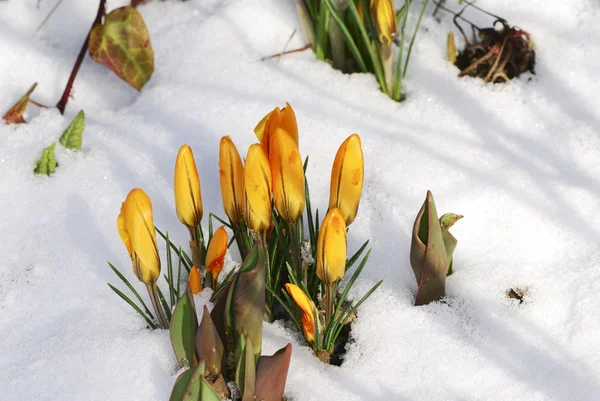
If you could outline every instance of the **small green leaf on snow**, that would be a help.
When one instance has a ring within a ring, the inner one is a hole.
[[[34,171],[35,174],[45,174],[49,176],[53,174],[58,164],[57,164],[54,153],[56,144],[54,141],[51,145],[44,149],[42,155],[40,159],[36,161],[36,165]]]
[[[75,117],[61,136],[59,140],[60,144],[66,148],[74,150],[80,150],[82,143],[82,135],[84,131],[85,127],[85,115],[82,109]]]

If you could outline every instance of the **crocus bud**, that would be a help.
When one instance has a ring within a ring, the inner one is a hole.
[[[244,169],[244,181],[246,200],[246,222],[249,228],[259,235],[269,228],[271,221],[271,215],[272,211],[271,202],[271,172],[268,160],[265,152],[262,146],[258,144],[253,144],[249,148]]]
[[[298,147],[299,141],[298,130],[296,117],[294,111],[288,102],[285,107],[281,109],[277,107],[263,118],[257,125],[254,130],[256,136],[268,155],[270,151],[270,139],[277,129],[277,128],[281,128],[287,131]]]
[[[346,256],[347,249],[346,236],[346,225],[340,209],[333,208],[328,211],[325,217],[320,228],[317,242],[316,271],[318,277],[327,285],[332,285],[337,281],[343,278],[345,274]]]
[[[216,230],[211,239],[208,248],[206,256],[206,267],[207,273],[211,274],[215,282],[224,265],[224,260],[227,249],[228,241],[228,235],[224,226],[222,226]]]
[[[151,201],[145,192],[138,187],[130,191],[125,201],[122,205],[120,214],[117,221],[119,233],[132,259],[132,264],[134,273],[140,281],[148,285],[152,284],[156,281],[160,274],[160,261],[158,253],[155,230],[153,222]]]
[[[334,162],[331,175],[330,191],[329,208],[339,208],[344,217],[346,225],[350,225],[355,219],[358,209],[363,185],[364,167],[364,163],[362,147],[360,137],[356,134],[351,134],[342,144],[337,151]]]
[[[192,266],[191,270],[190,271],[188,279],[188,283],[193,294],[195,295],[199,293],[202,289],[202,283],[200,274],[196,266]]]
[[[232,223],[237,224],[244,218],[245,200],[244,186],[243,182],[244,178],[244,171],[242,161],[236,147],[228,135],[221,138],[219,152],[219,163],[220,185],[224,210]]]
[[[193,154],[191,148],[187,145],[183,145],[179,151],[176,160],[174,175],[174,185],[175,199],[177,215],[182,224],[190,228],[199,225],[203,215],[203,209],[200,188],[200,181]]]
[[[317,313],[315,305],[308,297],[301,288],[291,283],[286,283],[285,286],[288,293],[296,304],[302,311],[302,324],[305,337],[309,343],[313,343],[315,339],[315,322],[314,317]]]
[[[305,194],[304,173],[302,161],[296,144],[289,134],[284,130],[279,127],[271,137],[269,160],[272,176],[274,203],[275,207],[281,216],[289,223],[295,223],[301,215],[305,206]]]
[[[391,45],[394,36],[397,30],[396,14],[392,0],[371,0],[370,9],[373,23],[377,32],[380,43],[387,46]]]

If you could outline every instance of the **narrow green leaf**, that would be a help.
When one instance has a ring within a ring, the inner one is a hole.
[[[139,294],[132,285],[120,272],[116,267],[109,262],[108,263],[108,264],[114,273],[123,281],[136,297],[141,304],[144,308],[146,313],[150,316],[151,319],[154,319],[154,317],[150,310]]]
[[[159,299],[166,314],[167,319],[170,321],[171,317],[171,310],[162,292],[158,286],[158,285],[156,286]]]
[[[346,261],[346,271],[347,271],[351,268],[361,255],[366,248],[369,242],[369,240],[367,240],[361,247],[351,258]]]
[[[61,136],[59,140],[60,144],[64,147],[73,150],[80,150],[82,145],[82,135],[85,129],[85,115],[82,109],[75,117]]]
[[[34,174],[44,174],[49,176],[54,173],[55,170],[58,165],[55,158],[54,152],[56,144],[57,143],[53,143],[44,149],[42,155],[40,159],[36,161],[36,166],[34,170]]]
[[[157,327],[150,319],[149,317],[145,315],[139,307],[129,298],[123,293],[115,287],[108,283],[108,286],[118,295],[126,302],[137,312],[143,317],[150,326],[152,329],[156,329]]]

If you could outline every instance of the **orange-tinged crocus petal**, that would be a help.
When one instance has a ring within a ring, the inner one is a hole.
[[[206,256],[206,270],[215,280],[223,268],[224,264],[224,259],[226,254],[228,243],[228,235],[224,226],[222,226],[216,230],[211,239],[208,248]]]
[[[323,221],[319,231],[317,246],[316,265],[316,271],[317,275],[325,284],[332,285],[337,281],[344,277],[345,271],[347,247],[346,236],[346,225],[342,214],[339,209],[334,208],[329,210]]]
[[[128,233],[126,227],[124,212],[124,201],[121,206],[120,214],[118,215],[117,224],[118,231],[121,238],[131,258],[133,257],[133,252],[130,238]]]
[[[364,159],[360,137],[356,134],[351,134],[342,144],[339,148],[335,157],[331,175],[330,191],[329,208],[337,208],[341,211],[347,225],[350,225],[355,219],[358,209],[363,186],[364,170]]]
[[[145,192],[138,187],[130,191],[124,203],[123,212],[125,227],[131,241],[133,265],[134,272],[138,279],[148,285],[152,284],[156,281],[160,274],[160,262],[156,238],[156,234],[153,222],[151,201]]]
[[[393,38],[397,30],[396,14],[392,0],[371,0],[370,9],[374,25],[377,31],[380,43],[388,46],[391,45]]]
[[[255,133],[268,156],[269,155],[271,138],[279,127],[287,131],[298,147],[299,142],[297,122],[295,112],[288,102],[285,107],[281,109],[277,107],[263,118],[257,125],[254,130]]]
[[[272,210],[271,201],[271,172],[268,160],[265,152],[262,146],[258,144],[253,144],[249,148],[244,169],[244,182],[246,202],[246,222],[249,228],[259,236],[270,227]]]
[[[314,316],[317,314],[315,305],[308,297],[301,288],[291,283],[286,283],[285,286],[288,293],[296,304],[302,311],[302,324],[305,337],[311,344],[315,339],[315,323]]]
[[[297,122],[295,113],[291,105],[286,102],[286,106],[281,109],[281,127],[288,132],[288,133],[294,141],[297,147],[299,146],[299,138]]]
[[[182,223],[190,228],[199,225],[203,214],[203,210],[200,186],[200,181],[192,150],[188,145],[183,145],[179,151],[176,159],[174,175],[174,188],[177,216]]]
[[[221,138],[219,150],[219,163],[220,185],[224,210],[232,223],[237,224],[244,218],[245,200],[244,183],[244,171],[242,161],[237,149],[229,136],[225,136]]]
[[[196,266],[192,266],[191,270],[190,271],[188,279],[188,283],[192,292],[194,295],[199,293],[202,289],[202,283],[200,274]]]
[[[271,137],[270,148],[269,161],[271,168],[273,187],[274,205],[281,216],[289,223],[295,223],[301,215],[305,206],[305,190],[303,165],[297,145],[287,131],[278,128]]]

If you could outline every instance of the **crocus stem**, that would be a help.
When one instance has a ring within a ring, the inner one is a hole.
[[[156,314],[159,321],[160,326],[164,329],[169,329],[169,322],[165,315],[164,311],[159,301],[156,289],[156,284],[155,283],[147,285],[148,292],[154,309]]]
[[[189,244],[192,254],[192,261],[193,263],[201,273],[204,273],[204,259],[202,249],[203,251],[203,241],[199,237],[198,232],[202,229],[198,227],[194,227],[189,230],[190,232],[190,240]],[[203,289],[205,286],[203,282]]]
[[[291,245],[290,248],[291,255],[292,265],[296,274],[297,278],[302,279],[306,287],[308,285],[307,281],[307,277],[304,277],[302,264],[301,245],[301,236],[299,230],[299,225],[298,220],[297,222],[289,224],[290,240]]]
[[[327,285],[326,294],[326,320],[325,327],[329,327],[328,326],[333,316],[334,310],[334,301],[335,297],[334,290],[334,286],[333,284],[329,284]]]
[[[232,228],[237,246],[240,254],[241,259],[243,260],[247,257],[248,251],[246,247],[246,242],[244,237],[245,233],[243,230],[241,225],[232,223]]]
[[[213,291],[213,292],[217,290],[218,284],[218,279],[216,275],[208,274],[206,276],[207,282],[207,286],[210,286]]]

